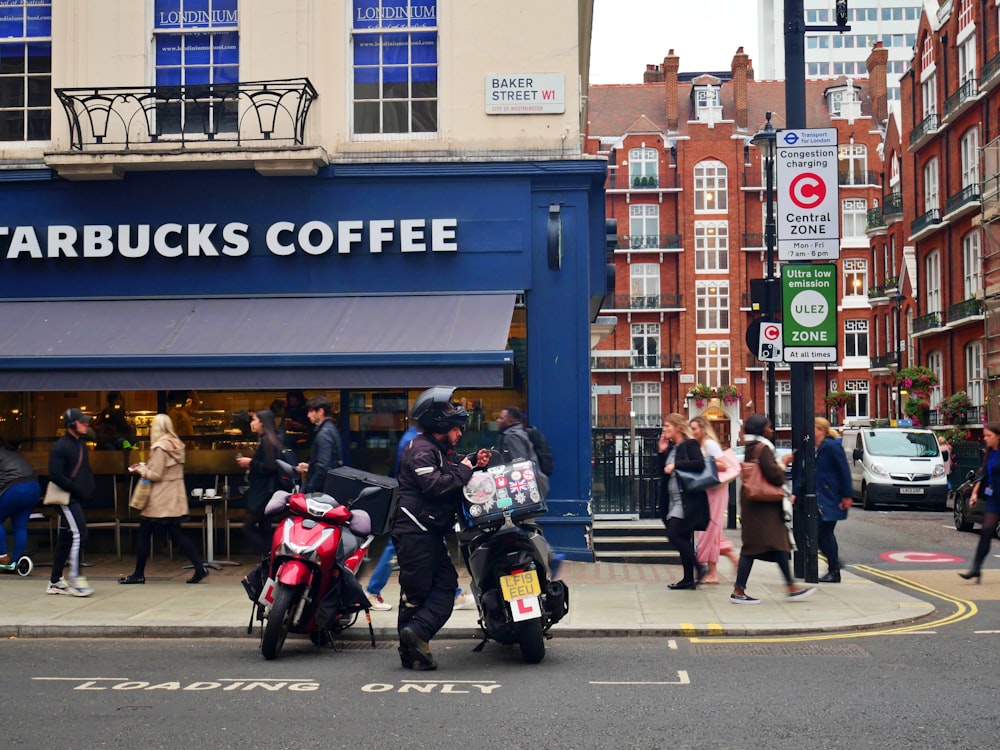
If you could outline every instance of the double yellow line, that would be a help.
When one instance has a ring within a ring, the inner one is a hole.
[[[838,640],[902,634],[925,631],[954,624],[977,615],[978,609],[974,602],[956,597],[896,575],[864,565],[853,565],[852,570],[889,582],[952,605],[956,609],[952,613],[935,620],[895,627],[854,632],[847,631],[801,636],[727,637],[723,636],[695,637],[689,638],[692,643],[720,643],[802,642]]]

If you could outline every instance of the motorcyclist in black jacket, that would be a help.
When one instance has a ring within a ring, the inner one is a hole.
[[[397,476],[399,483],[399,504],[391,525],[391,535],[397,552],[401,592],[398,621],[400,659],[405,668],[424,670],[436,669],[437,665],[429,648],[429,642],[451,616],[458,578],[450,558],[445,536],[454,523],[461,507],[462,489],[471,479],[474,466],[469,457],[461,457],[453,451],[469,418],[466,409],[451,402],[454,388],[439,386],[425,391],[416,400],[410,417],[423,430],[404,451]],[[487,448],[477,452],[476,466],[485,467],[491,453]]]

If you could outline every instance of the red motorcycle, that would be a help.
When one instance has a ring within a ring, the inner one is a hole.
[[[352,510],[326,493],[274,492],[265,510],[266,515],[287,514],[274,531],[270,558],[253,574],[244,579],[244,585],[255,604],[254,611],[263,622],[261,652],[268,661],[277,657],[289,633],[307,634],[315,645],[332,645],[334,635],[353,624],[361,611],[365,612],[373,649],[375,643],[367,596],[355,575],[374,537],[371,533],[371,519],[365,510]],[[381,491],[377,488],[364,488],[354,502]]]

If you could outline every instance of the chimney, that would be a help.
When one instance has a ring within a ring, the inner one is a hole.
[[[737,129],[744,130],[748,128],[748,79],[752,77],[752,73],[749,56],[744,52],[744,48],[740,46],[733,58],[731,67],[732,79],[734,83],[734,95],[736,112],[735,117],[735,122]]]
[[[877,123],[884,123],[888,117],[887,92],[887,80],[886,76],[888,55],[888,51],[880,42],[876,42],[869,55],[866,62],[869,78],[870,94],[873,106],[873,112]]]
[[[674,54],[674,50],[670,49],[663,61],[661,69],[665,86],[666,123],[668,131],[674,132],[678,131],[679,121],[678,80],[679,62],[679,57]]]
[[[643,84],[658,83],[663,82],[663,76],[659,66],[654,64],[648,64],[647,63],[643,78]]]

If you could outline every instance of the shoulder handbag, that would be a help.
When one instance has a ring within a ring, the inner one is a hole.
[[[739,457],[734,453],[732,449],[726,449],[721,457],[726,464],[726,469],[719,474],[719,478],[720,484],[725,485],[734,481],[737,477],[741,476],[740,463]]]
[[[720,484],[719,477],[716,465],[715,460],[706,456],[704,469],[697,473],[680,469],[675,470],[682,483],[685,490],[692,492],[705,491]]]
[[[129,502],[130,507],[140,511],[144,509],[148,503],[151,495],[152,482],[147,479],[141,478],[136,484]]]
[[[46,493],[43,501],[43,505],[58,506],[68,506],[71,496],[70,492],[60,487],[54,482],[50,480],[46,488]],[[81,444],[79,451],[78,461],[69,477],[71,481],[75,478],[82,463],[83,447]]]
[[[745,461],[741,468],[743,486],[742,490],[744,495],[748,500],[760,502],[778,502],[784,499],[784,488],[772,484],[763,476],[758,461]]]

